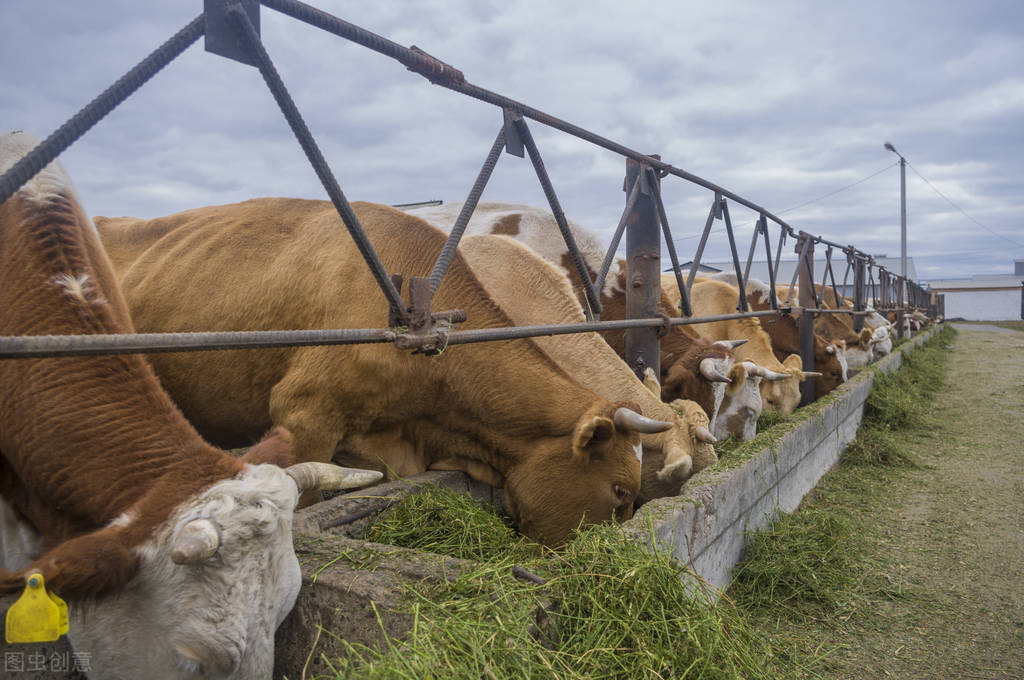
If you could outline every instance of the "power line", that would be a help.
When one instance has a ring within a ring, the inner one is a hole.
[[[907,160],[906,165],[910,167],[914,172],[921,179],[936,193],[967,218],[990,233],[1020,248],[1024,248],[1024,244],[1015,241],[993,230],[973,217],[961,208],[939,190],[928,180]]]
[[[853,183],[818,197],[784,210],[780,211],[780,214],[792,211],[797,209],[814,203],[859,185],[892,168],[898,165],[898,161],[885,167]]]
[[[777,214],[783,214],[814,203],[854,187],[867,181],[899,164],[897,161],[855,182],[820,196],[781,211]],[[677,243],[681,241],[697,238],[701,235],[700,234],[682,237],[673,240]],[[708,234],[721,233],[725,231],[724,227],[712,230]],[[756,220],[749,223],[750,224],[755,224]]]

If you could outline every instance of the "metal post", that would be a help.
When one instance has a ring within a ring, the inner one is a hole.
[[[898,326],[898,337],[903,338],[905,334],[904,329],[904,320],[905,314],[904,295],[905,279],[900,278],[896,280],[896,289],[895,293],[896,299],[896,304],[898,308],[897,320]]]
[[[865,259],[857,255],[854,255],[855,260],[854,271],[854,310],[859,312],[865,310],[866,306],[865,283],[866,278],[865,275],[866,263]],[[859,333],[863,327],[864,323],[864,317],[860,315],[853,315],[853,328],[855,332]]]
[[[900,155],[900,173],[901,225],[901,275],[905,280],[907,277],[907,235],[906,228],[907,224],[906,213],[906,193],[905,172],[906,160]]]
[[[660,233],[656,202],[649,181],[659,182],[656,174],[644,172],[645,166],[635,160],[627,158],[625,188],[627,195],[631,193],[635,182],[641,182],[640,190],[626,221],[626,246],[627,250],[626,289],[627,319],[657,317],[660,312],[658,305],[660,298]],[[624,340],[627,363],[638,377],[642,380],[646,368],[652,368],[656,376],[660,376],[660,347],[658,330],[654,328],[635,328],[626,331]]]
[[[812,237],[804,232],[800,232],[796,246],[796,253],[803,253],[802,261],[798,261],[797,265],[799,274],[798,284],[799,288],[798,298],[799,304],[803,309],[798,320],[800,353],[804,371],[811,371],[815,370],[814,361],[814,313],[805,310],[815,307],[815,293],[813,273],[813,263],[814,243]],[[815,380],[805,380],[800,384],[801,396],[801,405],[807,405],[815,400]]]

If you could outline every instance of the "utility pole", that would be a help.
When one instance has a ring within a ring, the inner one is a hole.
[[[905,174],[906,160],[895,148],[891,143],[886,142],[884,146],[887,150],[891,151],[897,155],[900,159],[900,197],[901,201],[900,205],[901,221],[901,275],[905,280],[907,277],[907,251],[906,228],[906,191]]]
[[[889,141],[883,145],[886,149],[896,154],[900,159],[900,202],[901,224],[901,275],[904,287],[906,286],[907,276],[907,255],[906,218],[906,193],[905,174],[906,160],[895,148]],[[903,338],[903,310],[900,310],[898,321],[898,336]]]

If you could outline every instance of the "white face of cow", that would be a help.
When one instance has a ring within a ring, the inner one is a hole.
[[[295,603],[302,575],[292,545],[292,513],[299,496],[295,482],[280,468],[272,465],[248,465],[241,477],[216,483],[191,502],[181,506],[140,550],[140,571],[120,595],[103,600],[100,606],[71,608],[69,639],[76,651],[89,654],[93,677],[169,679],[224,678],[271,679],[274,654],[274,632]],[[171,545],[186,522],[205,517],[220,529],[220,547],[213,556],[193,564],[176,564],[171,557]],[[132,521],[128,515],[117,521]]]
[[[870,346],[866,349],[859,346],[855,346],[848,344],[844,352],[847,364],[849,368],[858,368],[863,367],[870,363],[872,356],[872,351]]]
[[[849,363],[847,357],[845,345],[836,344],[832,344],[825,350],[829,353],[835,355],[841,367],[841,376],[843,383],[849,380]]]
[[[760,388],[762,377],[755,375],[747,375],[740,384],[731,386],[727,390],[712,431],[715,437],[721,441],[730,435],[744,441],[751,439],[756,435],[758,418],[762,412],[763,404]],[[734,378],[734,383],[738,382],[734,371],[730,376]]]
[[[871,345],[873,356],[876,359],[891,353],[893,346],[892,338],[890,332],[890,327],[887,323],[885,326],[879,326],[874,329]]]

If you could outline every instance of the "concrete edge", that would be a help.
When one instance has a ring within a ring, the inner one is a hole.
[[[797,424],[777,439],[768,443],[744,460],[733,462],[728,457],[694,477],[677,497],[656,499],[646,504],[622,527],[628,537],[653,547],[668,550],[681,562],[688,565],[698,580],[710,586],[714,592],[723,590],[729,584],[732,569],[742,556],[747,532],[762,528],[782,512],[793,512],[804,497],[839,459],[847,444],[855,438],[863,415],[864,405],[872,389],[876,372],[892,372],[902,365],[904,356],[916,348],[942,327],[938,326],[919,334],[821,400],[796,412]],[[784,428],[792,423],[784,423],[777,427]]]

